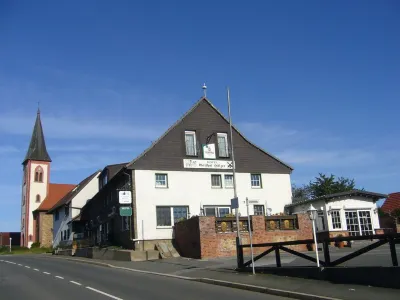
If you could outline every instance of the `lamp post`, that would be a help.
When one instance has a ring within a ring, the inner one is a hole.
[[[317,266],[318,268],[320,267],[319,260],[318,250],[316,233],[315,224],[315,223],[317,216],[317,211],[311,204],[307,212],[311,221],[312,221],[313,232],[313,236],[314,240],[316,257],[317,262]]]

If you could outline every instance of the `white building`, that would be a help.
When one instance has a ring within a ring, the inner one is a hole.
[[[53,248],[62,245],[70,245],[73,241],[75,230],[72,226],[72,220],[78,216],[82,207],[99,191],[98,176],[101,171],[96,171],[79,183],[76,187],[57,202],[47,213],[52,214],[53,220]]]
[[[337,233],[348,232],[349,235],[354,236],[367,235],[376,234],[376,230],[380,228],[378,213],[378,209],[376,202],[380,199],[386,198],[387,195],[359,190],[353,190],[351,191],[338,193],[324,196],[314,200],[296,202],[286,206],[286,211],[293,214],[306,212],[309,208],[311,204],[318,211],[317,228],[318,232],[328,231],[330,233]]]
[[[132,245],[132,241],[156,241],[173,239],[173,224],[183,218],[185,219],[195,215],[213,215],[219,217],[235,212],[231,211],[231,200],[234,196],[233,184],[232,153],[230,146],[229,122],[206,98],[202,98],[147,149],[130,163],[124,165],[117,175],[110,178],[105,171],[99,176],[99,183],[107,182],[84,209],[82,215],[90,225],[93,234],[100,238],[105,235],[100,231],[107,231],[107,239],[126,246]],[[291,203],[291,167],[255,145],[234,128],[233,133],[237,194],[239,201],[239,211],[242,216],[246,216],[246,197],[251,201],[250,214],[264,215],[271,213],[280,213],[284,211],[284,206]],[[118,204],[118,193],[123,187],[132,191],[132,204]],[[132,217],[112,213],[118,211],[118,207],[130,207],[133,212]],[[106,202],[109,210],[102,212],[100,208]]]

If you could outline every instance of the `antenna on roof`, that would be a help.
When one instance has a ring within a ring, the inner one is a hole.
[[[206,93],[207,87],[205,83],[203,83],[202,90],[203,88],[204,97],[206,97]]]

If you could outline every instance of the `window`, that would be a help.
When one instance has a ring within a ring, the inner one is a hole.
[[[57,209],[55,212],[55,219],[56,221],[59,220],[59,212]]]
[[[188,217],[188,207],[186,206],[178,206],[174,207],[166,206],[158,206],[157,208],[156,206],[156,211],[157,227],[168,227],[172,226],[172,222],[174,222],[174,224],[182,219],[187,219]]]
[[[39,167],[36,167],[35,171],[35,175],[34,180],[36,182],[43,182],[43,170],[41,166],[37,166]]]
[[[70,228],[69,230],[68,228],[67,233],[66,239],[69,240],[70,238]]]
[[[211,177],[211,186],[214,188],[222,188],[222,186],[221,175],[212,174]]]
[[[227,134],[225,133],[217,133],[218,144],[219,156],[220,157],[227,157],[229,156],[228,149],[228,141]]]
[[[68,205],[64,207],[64,213],[66,217],[69,216],[69,205]]]
[[[195,156],[197,155],[196,142],[196,133],[193,131],[185,131],[185,139],[186,155],[191,156]]]
[[[261,175],[259,174],[251,174],[251,187],[254,188],[261,188]]]
[[[36,196],[36,203],[40,203],[41,199],[40,195],[38,193]]]
[[[126,217],[121,217],[121,231],[125,231],[129,230],[129,217],[125,216]]]
[[[341,229],[341,225],[340,210],[332,210],[331,213],[332,225],[333,229]]]
[[[155,185],[156,187],[160,187],[164,188],[168,187],[168,185],[167,174],[155,174]]]
[[[232,188],[234,183],[233,180],[233,175],[225,175],[225,188]]]
[[[254,215],[265,215],[264,209],[264,205],[254,205]]]
[[[204,206],[204,212],[205,216],[226,217],[225,216],[229,214],[230,214],[230,207],[228,206]]]

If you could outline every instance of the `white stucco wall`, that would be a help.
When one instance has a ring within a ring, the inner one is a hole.
[[[142,240],[142,219],[144,222],[144,239],[172,239],[172,228],[157,228],[156,217],[156,206],[189,206],[190,216],[199,215],[201,207],[209,205],[217,205],[230,206],[233,195],[233,188],[224,188],[224,174],[232,174],[232,172],[205,172],[173,171],[167,172],[163,171],[135,170],[135,180],[138,232],[138,238]],[[260,205],[270,208],[272,213],[276,213],[283,212],[285,205],[291,203],[291,188],[290,175],[286,174],[262,174],[262,188],[251,188],[250,173],[236,173],[237,192],[240,202],[240,212],[242,216],[247,216],[245,202],[246,196],[251,200],[258,200]],[[168,174],[168,188],[155,188],[155,173],[164,173]],[[211,174],[222,174],[223,188],[211,188]],[[250,207],[250,214],[253,214],[253,204]]]
[[[325,201],[320,201],[312,202],[312,205],[318,210],[323,210],[324,212],[326,224],[328,224],[328,231],[339,231],[348,230],[346,222],[345,211],[356,211],[365,210],[370,212],[372,224],[373,229],[379,229],[380,227],[379,218],[378,213],[375,213],[375,209],[377,209],[377,205],[370,198],[360,197],[347,197],[349,198],[336,199],[328,201],[325,205]],[[332,216],[326,213],[330,210],[340,210],[341,228],[334,229],[332,223]],[[311,204],[300,204],[290,209],[294,213],[306,212],[310,205]]]

